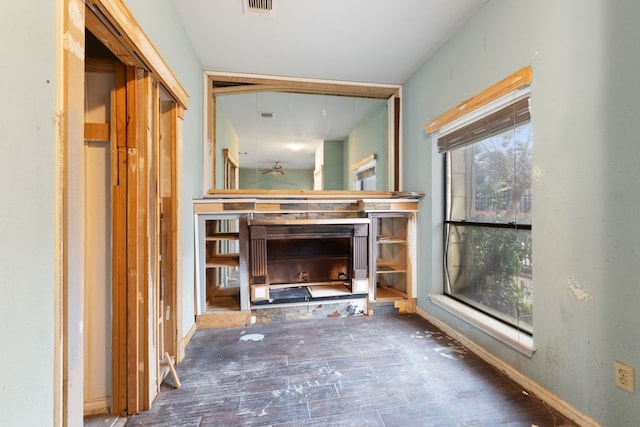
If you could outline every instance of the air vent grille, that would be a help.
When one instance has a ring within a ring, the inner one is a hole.
[[[244,0],[245,12],[247,14],[273,15],[273,0]]]

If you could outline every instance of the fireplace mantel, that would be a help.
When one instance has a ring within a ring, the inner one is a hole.
[[[194,210],[196,214],[203,213],[230,212],[252,214],[288,214],[280,219],[303,219],[309,215],[319,218],[334,218],[365,217],[367,212],[384,211],[417,211],[419,202],[424,195],[420,193],[406,192],[346,191],[276,191],[262,190],[257,193],[253,190],[219,190],[199,199],[194,199]]]

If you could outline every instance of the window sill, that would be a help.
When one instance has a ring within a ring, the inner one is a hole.
[[[434,304],[482,331],[490,336],[529,357],[534,354],[535,348],[532,337],[522,332],[476,310],[451,298],[444,295],[430,295],[430,299]]]

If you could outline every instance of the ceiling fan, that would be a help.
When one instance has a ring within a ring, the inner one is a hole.
[[[285,175],[285,173],[278,161],[274,161],[274,165],[269,169],[264,169],[260,172],[263,174],[267,174],[270,173],[274,175]]]

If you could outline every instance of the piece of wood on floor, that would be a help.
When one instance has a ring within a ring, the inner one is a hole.
[[[164,364],[168,366],[175,384],[176,388],[180,388],[181,384],[179,378],[175,369],[173,360],[171,356],[170,356],[168,352],[165,352],[165,356],[161,363],[162,364]]]

